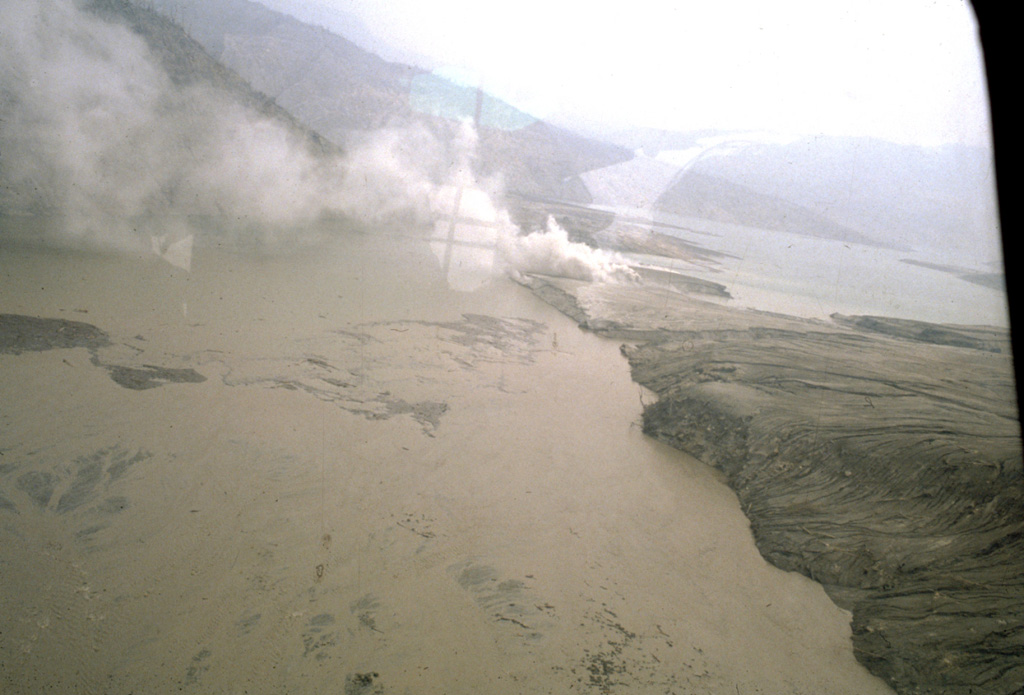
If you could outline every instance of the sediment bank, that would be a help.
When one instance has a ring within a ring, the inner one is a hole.
[[[596,333],[631,342],[622,347],[635,381],[657,394],[657,401],[644,407],[643,431],[723,471],[741,501],[762,555],[781,569],[797,571],[821,583],[832,599],[853,613],[853,641],[857,659],[901,693],[1017,693],[1024,685],[1024,496],[1020,431],[1008,337],[995,330],[860,317],[835,317],[832,323],[731,308],[663,288],[589,285],[534,276],[524,281],[540,296]]]

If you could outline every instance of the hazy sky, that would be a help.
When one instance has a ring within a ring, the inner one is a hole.
[[[814,133],[872,135],[904,142],[986,144],[990,137],[984,77],[973,11],[961,0],[784,0],[718,0],[711,2],[644,0],[603,4],[552,0],[518,0],[506,4],[464,0],[264,0],[264,4],[322,24],[332,23],[332,10],[357,16],[369,30],[396,47],[434,58],[437,65],[478,81],[489,91],[540,117],[585,119],[595,123],[632,124],[682,130],[705,128],[765,129],[800,134]]]

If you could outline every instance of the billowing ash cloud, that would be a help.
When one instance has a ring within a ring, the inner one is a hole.
[[[470,165],[477,139],[472,127],[465,124],[451,141],[441,141],[423,127],[410,125],[350,137],[344,156],[311,151],[306,135],[280,121],[261,115],[211,86],[174,84],[143,39],[126,28],[81,10],[70,0],[28,0],[7,4],[0,39],[0,204],[8,216],[35,214],[51,218],[48,241],[97,245],[110,248],[166,248],[189,235],[216,236],[249,245],[312,240],[314,223],[329,215],[375,224],[398,219],[411,224],[429,224],[453,190],[464,190],[462,215],[476,215],[473,205],[493,209],[494,182],[476,182]],[[629,270],[617,260],[569,240],[553,221],[547,232],[522,237],[503,211],[492,212],[499,222],[498,251],[512,269],[599,280],[628,279]]]

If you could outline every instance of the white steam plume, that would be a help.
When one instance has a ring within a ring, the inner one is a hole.
[[[499,238],[499,252],[514,273],[538,273],[588,281],[617,283],[639,281],[639,277],[619,255],[599,249],[595,249],[583,244],[570,241],[567,232],[557,224],[553,217],[549,217],[546,231],[532,233],[528,235],[504,235]]]
[[[587,281],[612,282],[638,282],[639,277],[620,256],[569,240],[567,232],[550,216],[546,231],[524,235],[512,221],[508,211],[495,203],[500,186],[496,181],[477,182],[468,163],[476,146],[476,134],[469,122],[464,122],[459,152],[464,159],[451,173],[447,185],[435,187],[430,196],[432,209],[440,218],[435,223],[434,244],[441,256],[451,258],[452,250],[444,246],[460,242],[468,247],[459,256],[460,265],[478,278],[489,270],[512,274],[535,273],[558,276]],[[490,256],[477,250],[493,246],[494,254]]]
[[[244,236],[255,242],[273,241],[328,214],[339,214],[374,222],[398,215],[421,219],[428,215],[432,173],[419,162],[448,160],[435,139],[421,127],[382,132],[356,140],[346,158],[313,155],[299,132],[243,106],[212,87],[174,85],[143,40],[125,27],[101,19],[76,7],[71,0],[31,0],[7,5],[0,37],[0,202],[8,212],[39,213],[59,216],[63,238],[117,247],[137,246],[153,232],[199,232]]]
[[[6,4],[0,31],[0,215],[39,214],[57,219],[50,241],[84,243],[117,248],[154,248],[171,262],[172,251],[180,256],[191,235],[215,235],[248,245],[313,240],[315,221],[335,214],[373,224],[396,220],[425,226],[439,216],[487,219],[496,260],[488,270],[544,273],[598,281],[632,280],[636,277],[620,258],[568,240],[567,233],[551,220],[546,232],[522,236],[505,211],[494,204],[500,184],[475,179],[472,164],[478,135],[467,121],[445,142],[418,124],[351,135],[342,158],[312,153],[302,133],[242,105],[212,86],[176,86],[143,39],[125,27],[81,10],[72,0],[27,0]]]

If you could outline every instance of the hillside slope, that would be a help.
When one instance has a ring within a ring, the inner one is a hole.
[[[211,57],[173,21],[125,0],[96,0],[79,5],[68,0],[32,1],[13,7],[7,32],[0,43],[0,198],[3,234],[28,240],[118,247],[149,248],[150,237],[178,237],[199,232],[255,242],[313,222],[328,210],[345,212],[337,196],[344,176],[340,148],[305,126],[279,105]]]
[[[155,0],[154,7],[180,19],[211,53],[305,122],[339,143],[345,143],[355,132],[420,123],[444,138],[454,137],[453,119],[475,117],[477,90],[457,84],[436,73],[408,65],[383,60],[345,38],[246,0]],[[500,175],[509,192],[589,204],[591,197],[577,177],[585,171],[625,161],[634,156],[630,150],[581,136],[537,119],[492,96],[482,93],[476,160],[480,175]]]
[[[982,148],[965,146],[923,147],[893,143],[870,138],[822,137],[803,138],[784,144],[760,143],[738,149],[727,156],[704,157],[691,168],[696,173],[719,177],[768,197],[786,200],[871,238],[876,243],[901,248],[946,250],[947,259],[968,257],[976,262],[998,259],[998,222],[991,154]]]
[[[656,211],[765,229],[870,245],[889,245],[840,224],[825,216],[780,197],[759,193],[747,187],[713,175],[686,170],[679,174],[655,202],[654,207]]]
[[[215,59],[177,23],[154,11],[126,0],[90,0],[83,8],[100,18],[125,25],[144,40],[172,82],[178,86],[185,86],[203,84],[219,90],[226,95],[263,116],[275,120],[306,141],[313,152],[337,154],[341,152],[338,147],[300,121],[265,93],[257,90],[237,73]]]

